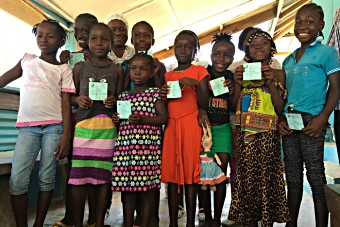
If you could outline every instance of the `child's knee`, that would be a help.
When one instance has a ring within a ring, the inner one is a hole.
[[[53,170],[47,171],[42,174],[39,174],[39,187],[40,191],[48,191],[53,190],[55,186],[55,181],[56,171],[55,169]]]
[[[29,182],[29,178],[30,174],[28,174],[28,177],[23,176],[19,174],[11,174],[11,176],[9,182],[9,190],[11,195],[21,195],[27,192],[28,190]]]

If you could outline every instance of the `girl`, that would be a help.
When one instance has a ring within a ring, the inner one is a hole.
[[[135,49],[136,53],[143,52],[147,53],[154,44],[155,40],[154,39],[154,32],[153,28],[148,22],[144,21],[139,21],[133,26],[132,31],[131,43],[132,43]],[[157,58],[154,58],[154,64],[155,68],[154,70],[154,74],[150,77],[153,79],[149,81],[149,86],[161,88],[162,86],[165,82],[164,76],[166,71],[165,67],[163,63],[159,62]],[[133,87],[133,83],[131,83],[130,78],[129,76],[126,76],[125,86],[126,90],[130,85],[131,90]]]
[[[74,36],[78,43],[81,48],[81,50],[71,57],[78,56],[77,53],[84,53],[88,51],[88,35],[90,28],[93,24],[98,23],[97,18],[91,14],[85,13],[77,16],[75,20]],[[65,215],[63,219],[54,223],[53,227],[73,226],[73,218],[71,194],[71,185],[68,184],[68,178],[66,183],[65,202]],[[87,192],[89,207],[89,214],[88,223],[95,223],[95,202],[96,204],[95,191],[88,190]],[[73,68],[74,64],[83,60],[75,59],[70,62],[71,52],[67,50],[61,51],[60,58],[61,62],[65,63],[69,62],[71,67]],[[74,127],[76,123],[76,113],[77,109],[72,107],[72,141],[74,134]],[[69,166],[65,168],[69,178],[69,174],[71,166],[72,152],[72,148],[70,153],[67,157]],[[81,55],[82,59],[84,59],[84,55]]]
[[[105,23],[109,26],[112,31],[114,35],[113,40],[113,44],[109,53],[108,56],[111,60],[117,64],[122,64],[125,60],[129,60],[135,53],[134,48],[131,47],[126,45],[126,43],[128,39],[128,22],[126,18],[122,15],[120,14],[113,13],[108,15],[105,19]]]
[[[272,69],[269,64],[276,50],[275,44],[269,34],[263,31],[259,31],[250,36],[248,45],[245,50],[247,56],[251,62],[261,62],[262,80],[251,80],[243,81],[243,77],[245,70],[244,66],[237,67],[234,75],[235,83],[235,93],[233,99],[233,103],[238,102],[236,112],[237,142],[237,168],[234,189],[233,189],[231,206],[229,212],[229,219],[248,226],[257,226],[257,222],[260,221],[262,226],[272,226],[274,222],[285,222],[289,220],[289,214],[285,194],[285,190],[282,167],[280,156],[280,138],[276,127],[278,119],[277,115],[283,113],[285,91],[283,88],[285,80],[283,71]]]
[[[145,227],[151,226],[149,221],[153,215],[154,209],[159,210],[155,206],[161,184],[160,180],[161,166],[161,126],[167,123],[167,112],[165,106],[160,97],[160,92],[158,88],[148,88],[148,82],[153,74],[153,58],[144,53],[138,53],[130,59],[130,76],[135,85],[133,90],[123,92],[119,97],[119,100],[129,100],[131,103],[131,109],[132,113],[127,120],[121,120],[118,135],[113,162],[114,162],[112,174],[112,187],[113,191],[121,191],[122,195],[124,224],[125,227],[129,227],[133,226],[134,211],[137,209],[137,202],[141,207],[140,215],[141,221],[140,226]],[[115,123],[119,123],[119,115],[115,112],[113,119]]]
[[[28,197],[27,192],[29,184],[30,175],[36,160],[37,156],[40,150],[39,183],[40,187],[36,218],[34,226],[42,226],[45,218],[52,198],[55,181],[57,162],[67,156],[69,151],[71,131],[71,109],[69,92],[75,92],[72,76],[72,72],[69,66],[61,63],[56,60],[57,50],[65,44],[66,37],[66,33],[62,27],[54,20],[45,20],[40,23],[35,25],[32,30],[36,37],[38,47],[41,51],[40,57],[26,53],[23,58],[19,61],[17,65],[0,77],[0,87],[4,86],[18,78],[23,77],[23,85],[20,90],[21,95],[19,111],[16,126],[20,128],[12,163],[11,175],[9,184],[10,188],[12,206],[17,226],[27,226],[27,217]]]
[[[178,67],[171,71],[165,74],[165,78],[167,82],[172,81],[179,81],[181,88],[182,97],[175,99],[166,99],[170,88],[167,84],[163,86],[161,92],[162,98],[168,102],[169,119],[164,134],[164,139],[162,159],[167,161],[162,162],[162,182],[168,183],[168,201],[170,220],[170,226],[174,227],[178,226],[177,220],[179,203],[179,198],[178,194],[180,185],[185,185],[185,195],[187,214],[187,226],[191,227],[194,226],[195,217],[197,186],[200,180],[200,158],[202,131],[200,125],[208,121],[206,110],[208,106],[209,97],[208,88],[208,72],[203,66],[195,66],[191,64],[199,47],[199,43],[198,38],[194,32],[187,30],[183,30],[177,35],[174,45],[175,56],[178,62]]]
[[[91,52],[91,58],[76,64],[74,70],[74,79],[77,92],[76,97],[72,99],[74,105],[78,105],[74,138],[72,163],[69,184],[73,185],[72,190],[72,194],[74,206],[74,222],[75,226],[82,226],[83,222],[84,206],[86,195],[86,189],[89,187],[96,191],[96,221],[95,226],[103,226],[106,210],[107,196],[110,189],[114,139],[116,136],[116,130],[111,118],[115,104],[115,95],[121,91],[122,83],[122,69],[116,67],[116,64],[106,57],[111,48],[113,37],[112,32],[108,26],[101,23],[93,24],[89,33],[89,48]],[[104,90],[103,96],[108,97],[101,101],[101,98],[92,94],[100,90]],[[94,99],[100,101],[93,101],[90,96]],[[98,90],[93,92],[92,89]]]
[[[329,116],[339,100],[339,85],[340,67],[337,52],[333,47],[323,45],[317,39],[318,35],[323,37],[322,30],[324,27],[324,15],[321,7],[313,3],[302,6],[295,15],[295,24],[294,31],[295,35],[301,44],[301,47],[296,50],[284,60],[283,67],[286,72],[288,96],[285,113],[296,113],[301,115],[305,127],[300,131],[290,129],[286,120],[280,122],[279,127],[282,137],[284,156],[286,177],[288,185],[288,203],[290,212],[292,217],[291,221],[287,223],[287,226],[297,226],[297,222],[303,191],[303,163],[307,171],[307,178],[312,190],[314,205],[316,226],[328,226],[328,212],[323,187],[326,182],[323,159],[324,151],[325,127],[327,123]],[[326,95],[328,83],[329,83],[328,94],[326,99]]]
[[[211,59],[212,65],[207,66],[207,69],[210,75],[210,80],[222,77],[225,79],[224,83],[229,89],[229,93],[223,94],[215,97],[212,90],[209,88],[209,106],[207,110],[208,115],[211,126],[212,136],[212,146],[211,150],[214,154],[216,153],[221,161],[220,167],[223,173],[227,173],[227,166],[232,153],[232,132],[229,123],[230,99],[230,95],[232,95],[234,90],[233,79],[233,73],[227,69],[232,62],[235,51],[235,47],[231,40],[231,36],[222,32],[221,34],[216,34],[212,42],[213,44],[211,55]],[[226,182],[224,179],[223,181],[215,185],[217,190],[214,194],[214,219],[212,219],[211,212],[210,191],[204,192],[200,190],[199,193],[200,203],[202,203],[205,214],[205,222],[210,224],[210,226],[221,226],[221,216],[226,194]]]

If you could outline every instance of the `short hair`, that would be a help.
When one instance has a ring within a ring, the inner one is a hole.
[[[134,25],[132,28],[132,34],[134,30],[138,25],[143,24],[147,26],[147,28],[148,26],[151,32],[153,38],[154,36],[154,30],[152,26],[148,22],[144,21],[140,21],[135,24]]]
[[[97,26],[100,27],[104,28],[109,34],[110,35],[111,43],[112,45],[113,43],[113,33],[109,26],[107,24],[103,23],[96,23],[92,25],[89,31],[89,34],[91,34],[92,29]]]
[[[195,42],[195,46],[196,52],[200,50],[199,38],[198,37],[193,31],[189,30],[183,30],[176,36],[175,41],[175,43],[177,39],[180,35],[187,34],[193,37]]]
[[[149,55],[143,52],[138,52],[140,53],[136,53],[134,56],[133,55],[129,61],[130,66],[131,64],[134,60],[134,59],[138,58],[142,58],[147,60],[149,65],[151,68],[152,70],[154,67],[154,62],[153,57],[152,57]]]
[[[116,13],[112,13],[108,15],[107,15],[104,21],[105,24],[108,24],[110,21],[115,20],[119,20],[123,22],[126,26],[127,30],[129,29],[129,25],[127,20],[125,16],[121,14]]]
[[[98,19],[93,15],[88,13],[82,13],[84,14],[80,14],[76,17],[75,21],[80,20],[86,20],[90,22],[90,24],[98,23]]]
[[[270,40],[270,51],[269,60],[273,57],[275,53],[277,53],[275,42],[274,43],[272,36],[271,38],[270,34],[264,31],[257,31],[249,37],[248,44],[245,49],[245,52],[246,58],[251,59],[249,51],[249,45],[252,40],[257,37],[263,36],[269,40]]]
[[[239,37],[238,45],[238,49],[242,51],[244,51],[243,48],[243,44],[245,40],[246,37],[250,31],[255,29],[257,31],[262,31],[262,29],[254,27],[248,27],[244,29],[241,33]]]
[[[233,46],[235,47],[233,43],[231,41],[232,37],[231,34],[229,34],[221,32],[222,33],[218,34],[217,33],[213,36],[213,40],[212,40],[211,44],[213,44],[213,48],[217,43],[221,42],[225,42],[229,43]]]
[[[320,17],[321,21],[324,21],[324,13],[322,7],[314,3],[304,4],[301,8],[299,8],[296,14],[297,15],[301,10],[306,9],[313,10],[317,11]],[[319,30],[318,36],[320,36],[324,39],[323,31]]]
[[[35,36],[37,35],[37,31],[39,26],[40,25],[44,23],[47,23],[52,25],[56,27],[57,29],[57,33],[59,38],[63,40],[65,43],[67,35],[65,29],[55,20],[51,19],[47,19],[45,20],[41,21],[43,22],[38,23],[33,26],[32,32]]]

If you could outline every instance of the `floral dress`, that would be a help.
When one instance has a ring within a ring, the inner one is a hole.
[[[135,192],[148,191],[154,189],[159,189],[161,186],[160,182],[161,170],[161,126],[156,126],[144,125],[140,124],[134,125],[129,124],[129,121],[124,119],[120,124],[118,136],[116,142],[113,161],[112,180],[112,191],[123,191]],[[160,92],[158,88],[149,88],[141,92],[135,94],[131,94],[127,91],[123,92],[119,97],[119,100],[130,100],[132,113],[137,113],[143,116],[151,117],[156,116],[155,102],[161,99],[159,93]]]

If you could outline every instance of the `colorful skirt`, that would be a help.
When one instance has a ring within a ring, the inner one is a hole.
[[[199,184],[206,185],[213,185],[218,184],[226,180],[226,176],[224,174],[221,169],[214,160],[213,158],[210,158],[206,156],[202,156],[200,157],[201,161],[200,180]]]
[[[117,132],[111,118],[104,114],[100,114],[88,119],[78,122],[75,127],[75,132],[73,144],[73,149],[72,164],[69,182],[67,183],[74,185],[79,185],[90,184],[97,185],[111,183],[111,177],[113,158],[115,140]]]

